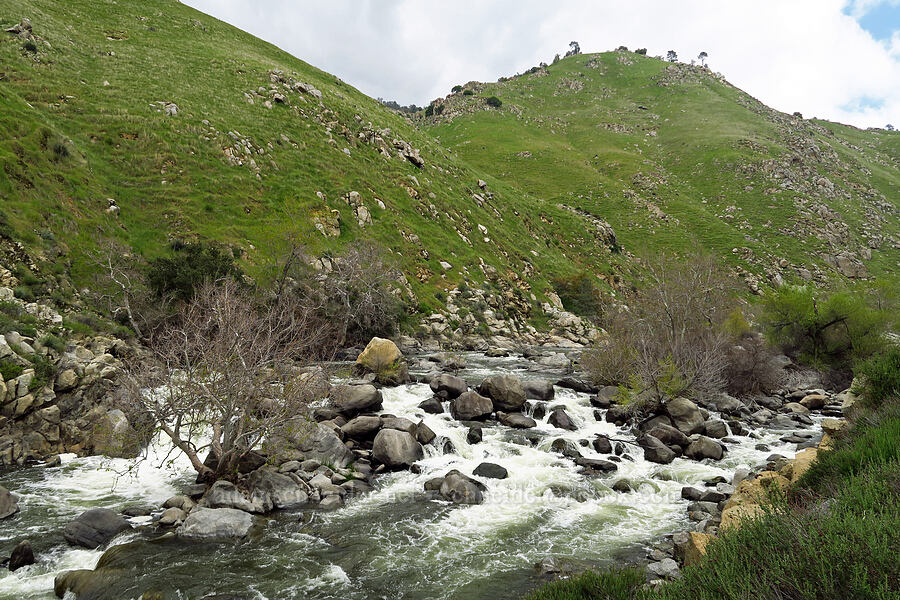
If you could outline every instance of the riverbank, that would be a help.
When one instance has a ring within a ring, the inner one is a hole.
[[[819,448],[814,462],[802,459],[783,465],[780,473],[760,474],[759,483],[768,481],[771,485],[747,486],[732,505],[739,512],[728,531],[716,538],[691,535],[686,562],[678,580],[651,588],[646,585],[644,572],[636,570],[589,573],[550,584],[528,596],[529,600],[664,600],[752,598],[759,599],[896,598],[900,591],[900,566],[896,559],[897,528],[900,524],[900,403],[893,399],[875,410],[862,413],[851,428],[841,434],[831,449]],[[753,504],[754,492],[768,491],[761,504]],[[780,485],[778,478],[799,473],[789,485]]]

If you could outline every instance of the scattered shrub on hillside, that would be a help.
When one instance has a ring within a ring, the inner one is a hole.
[[[665,256],[648,262],[644,288],[629,304],[629,309],[607,315],[603,322],[607,334],[582,360],[584,367],[596,382],[607,385],[627,384],[638,397],[659,401],[667,397],[719,392],[725,387],[725,366],[724,353],[730,342],[723,325],[734,308],[736,284],[711,257],[696,256],[684,261]]]
[[[646,55],[647,53],[647,49],[645,48],[640,48],[635,50],[635,53],[641,55]]]
[[[26,302],[33,302],[36,298],[35,294],[30,287],[26,286],[18,286],[13,289],[15,297]]]
[[[23,43],[22,47],[24,51],[34,54],[39,50],[33,40],[28,40]]]
[[[849,374],[854,361],[866,359],[885,347],[884,334],[894,318],[889,305],[877,303],[878,296],[863,288],[850,288],[840,291],[828,292],[809,286],[793,286],[787,285],[774,290],[764,298],[761,318],[768,338],[785,352],[812,366]]]
[[[52,146],[53,156],[55,161],[60,161],[65,159],[70,156],[70,152],[67,144],[63,140],[59,140],[54,142]]]
[[[34,369],[34,377],[29,386],[29,391],[35,391],[42,388],[52,382],[56,374],[56,370],[51,360],[47,356],[35,353],[29,359]]]
[[[432,102],[425,110],[424,115],[427,117],[431,117],[434,113],[434,105]]]
[[[0,360],[0,376],[5,382],[16,378],[24,372],[24,368],[21,366],[9,361],[4,360]]]
[[[498,98],[495,96],[491,96],[486,99],[486,104],[489,106],[493,107],[498,108],[502,105],[502,101]]]
[[[65,341],[61,338],[54,335],[46,335],[40,339],[40,343],[45,347],[50,348],[57,352],[61,354],[65,351]]]
[[[14,231],[10,223],[7,215],[0,209],[0,237],[11,238],[13,237]]]
[[[453,86],[451,91],[454,93],[458,93],[462,91],[463,89],[464,88],[460,85],[456,85],[454,86]]]
[[[580,316],[598,320],[603,315],[603,299],[601,291],[594,278],[586,273],[582,272],[570,276],[554,278],[552,282],[553,287],[563,304],[566,310]]]
[[[208,281],[214,281],[225,278],[239,282],[243,281],[243,275],[239,266],[235,264],[234,259],[227,251],[215,244],[203,242],[182,244],[174,248],[173,255],[154,259],[150,261],[147,279],[150,288],[160,298],[171,297],[179,301],[189,301],[199,286]]]
[[[872,357],[860,363],[855,370],[856,375],[859,376],[859,384],[853,391],[859,394],[864,404],[871,407],[877,407],[891,399],[900,401],[900,347],[893,346],[884,353]]]
[[[463,91],[463,95],[466,96],[470,96],[474,95],[474,91],[471,89],[466,89]]]

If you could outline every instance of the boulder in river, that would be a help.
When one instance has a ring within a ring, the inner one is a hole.
[[[9,570],[13,572],[21,568],[35,563],[35,557],[30,542],[27,540],[23,540],[16,545],[12,552],[8,565]]]
[[[577,426],[568,414],[561,408],[555,408],[548,417],[548,423],[559,428],[571,431],[577,430]]]
[[[346,438],[357,440],[361,440],[372,439],[382,426],[382,420],[377,416],[362,415],[354,418],[340,428]]]
[[[385,386],[392,386],[401,385],[409,382],[408,366],[401,352],[394,342],[383,338],[373,337],[361,354],[357,358],[354,369],[357,374],[375,373],[375,382]]]
[[[483,462],[474,469],[473,474],[477,476],[496,479],[505,479],[508,477],[508,473],[507,469],[494,463]]]
[[[333,430],[323,423],[310,423],[302,418],[297,418],[288,423],[282,432],[277,433],[271,441],[271,445],[278,454],[290,459],[296,458],[295,453],[302,456],[307,460],[314,460],[320,463],[326,463],[338,468],[344,468],[355,460],[355,456],[340,439]]]
[[[407,468],[424,457],[424,452],[421,444],[410,433],[393,429],[382,429],[376,436],[373,444],[372,457],[390,469]]]
[[[440,414],[444,412],[444,410],[440,400],[436,397],[432,397],[425,400],[421,402],[417,407],[422,410],[426,413],[433,414]]]
[[[711,438],[720,439],[728,436],[728,428],[725,422],[719,419],[711,419],[705,422],[705,435]]]
[[[715,460],[721,459],[723,455],[723,449],[720,443],[706,436],[700,436],[691,442],[684,452],[685,456],[696,460],[700,460],[708,458]]]
[[[536,421],[530,417],[518,412],[512,413],[506,413],[501,411],[497,413],[497,417],[501,424],[513,428],[524,429],[536,427]]]
[[[450,406],[450,411],[453,418],[464,421],[471,420],[478,420],[483,419],[489,416],[493,410],[493,403],[489,398],[485,397],[474,391],[468,391],[451,401]]]
[[[570,389],[577,392],[589,394],[597,393],[600,389],[595,385],[582,379],[568,376],[559,380],[556,384],[559,387]]]
[[[424,421],[420,421],[416,426],[416,439],[422,444],[429,444],[436,438],[436,434]]]
[[[522,386],[527,399],[547,401],[553,399],[555,395],[555,389],[552,383],[546,380],[532,379],[522,381]]]
[[[11,516],[19,510],[16,497],[5,488],[0,485],[0,520]]]
[[[613,405],[606,411],[605,420],[618,426],[621,426],[631,421],[632,415],[628,408],[623,406]]]
[[[483,439],[483,434],[481,426],[474,426],[469,428],[466,439],[468,444],[475,444],[480,443]]]
[[[644,451],[644,459],[659,464],[670,464],[676,457],[676,453],[672,450],[656,437],[649,435],[642,435],[637,441]]]
[[[690,435],[704,431],[704,419],[702,414],[696,404],[685,398],[675,398],[666,403],[666,410],[672,421],[674,426],[684,434]]]
[[[281,509],[291,508],[305,505],[308,501],[308,496],[304,489],[288,476],[267,468],[254,471],[248,478],[248,485],[252,491],[250,495],[264,495],[268,497],[268,501],[274,508]]]
[[[432,391],[436,396],[447,399],[453,399],[464,393],[468,388],[466,382],[461,378],[446,373],[438,376],[431,381],[429,385]]]
[[[341,385],[333,387],[329,397],[334,408],[342,414],[348,417],[352,417],[362,412],[369,412],[381,410],[383,400],[381,392],[369,383],[364,385]]]
[[[109,509],[101,508],[94,508],[83,513],[73,521],[67,524],[63,531],[63,536],[69,544],[94,549],[107,542],[123,531],[131,529],[127,521],[119,514]]]
[[[140,439],[136,430],[132,427],[123,411],[119,409],[113,409],[104,414],[94,425],[90,439],[90,443],[95,453],[117,458],[131,458],[137,456],[140,448]]]
[[[611,454],[613,451],[612,445],[608,437],[601,434],[592,441],[592,446],[597,453],[606,454]]]
[[[557,438],[552,442],[550,447],[551,451],[561,454],[566,457],[574,459],[581,458],[581,454],[574,442],[561,438]]]
[[[667,446],[675,445],[685,447],[690,444],[690,438],[674,427],[666,425],[658,425],[648,431],[648,435],[652,436],[660,440]]]
[[[521,382],[516,376],[508,375],[496,375],[486,378],[481,384],[478,389],[479,393],[491,400],[493,404],[494,410],[509,412],[520,410],[525,403],[526,397]]]
[[[178,536],[186,539],[201,540],[220,538],[241,538],[247,535],[253,523],[253,517],[245,511],[229,508],[210,508],[196,507],[189,515],[177,532]]]
[[[248,499],[231,481],[219,480],[212,485],[201,502],[203,506],[214,509],[223,508],[231,508],[247,512],[260,513],[268,512],[272,507],[267,498],[263,498],[258,495],[252,500]]]
[[[483,492],[487,490],[484,485],[476,480],[469,477],[456,470],[451,470],[444,478],[441,484],[440,491],[440,495],[445,499],[457,504],[481,504],[483,501]]]

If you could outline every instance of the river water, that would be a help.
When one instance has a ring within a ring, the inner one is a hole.
[[[785,431],[756,429],[757,438],[736,436],[723,460],[708,464],[680,458],[665,466],[644,461],[641,451],[630,445],[631,460],[621,461],[617,472],[593,479],[580,475],[573,461],[548,451],[553,439],[589,440],[599,433],[622,439],[635,439],[612,424],[595,420],[588,396],[558,387],[550,406],[562,405],[579,426],[578,431],[562,431],[538,419],[539,442],[533,446],[523,432],[487,424],[481,444],[466,443],[467,428],[446,414],[428,415],[416,407],[432,394],[427,385],[413,384],[384,390],[384,412],[425,422],[438,436],[436,447],[427,446],[421,473],[399,472],[378,477],[374,492],[351,499],[345,507],[333,512],[310,510],[285,511],[261,518],[246,541],[200,544],[162,538],[149,526],[116,537],[112,544],[123,545],[118,570],[103,598],[118,599],[139,598],[146,590],[160,591],[166,599],[198,599],[216,593],[261,600],[406,598],[404,599],[516,599],[541,582],[532,565],[548,555],[572,570],[614,564],[626,556],[642,554],[647,544],[667,533],[690,527],[679,489],[719,474],[730,480],[736,468],[757,466],[772,452],[792,458],[796,446],[778,441]],[[0,474],[0,484],[19,496],[20,513],[0,523],[0,551],[7,556],[19,539],[31,539],[39,563],[14,572],[0,571],[0,599],[54,599],[53,578],[61,570],[93,568],[103,551],[70,548],[60,534],[66,523],[88,508],[157,507],[194,480],[189,464],[181,455],[167,458],[162,446],[152,446],[143,461],[65,456],[61,467],[31,467]],[[489,488],[482,505],[457,506],[424,497],[423,483],[454,468],[468,474],[483,461],[498,463],[510,471],[507,480],[481,479]],[[513,372],[524,378],[539,376],[522,372],[522,361],[467,355],[470,366],[459,374],[475,385],[489,374]],[[637,490],[622,494],[610,486],[624,476]],[[442,438],[451,440],[457,453],[441,454]],[[580,448],[585,456],[601,458],[589,447]],[[769,445],[769,452],[754,449],[760,442]],[[136,525],[148,522],[146,518],[131,520]]]

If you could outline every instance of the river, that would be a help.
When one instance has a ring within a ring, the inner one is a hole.
[[[466,442],[468,428],[444,414],[426,414],[416,406],[432,395],[428,385],[414,384],[384,390],[384,412],[423,421],[439,436],[434,446],[428,445],[420,474],[401,471],[376,478],[374,492],[352,499],[345,507],[330,513],[312,509],[280,512],[260,519],[248,539],[237,542],[197,544],[163,537],[141,517],[131,521],[137,528],[112,542],[124,546],[120,563],[125,565],[109,585],[105,599],[139,598],[147,590],[160,591],[165,599],[199,599],[211,594],[232,594],[253,600],[402,598],[407,599],[517,599],[540,582],[533,565],[547,555],[573,570],[618,563],[625,557],[643,554],[646,544],[668,533],[690,527],[680,489],[720,474],[730,480],[736,468],[758,466],[771,452],[793,457],[796,446],[778,441],[785,430],[752,429],[756,437],[737,436],[722,461],[703,463],[681,458],[666,466],[644,461],[641,450],[629,445],[630,460],[621,460],[618,471],[598,478],[585,478],[572,461],[548,450],[553,439],[589,440],[601,433],[624,440],[635,438],[609,423],[595,420],[588,395],[558,388],[550,406],[562,405],[579,426],[578,431],[562,431],[542,420],[528,434],[492,423],[485,426],[482,443]],[[66,523],[88,508],[158,507],[194,480],[190,466],[183,456],[165,457],[165,448],[154,443],[142,461],[63,455],[61,467],[27,467],[0,474],[0,483],[19,497],[20,513],[0,523],[0,547],[6,555],[20,539],[30,539],[39,562],[14,572],[0,571],[0,599],[51,599],[54,575],[64,570],[93,568],[103,552],[68,547],[60,534]],[[423,482],[455,468],[469,475],[483,461],[498,463],[510,471],[507,480],[482,479],[488,489],[482,505],[458,506],[424,497]],[[524,372],[521,359],[490,359],[470,353],[468,368],[459,373],[474,386],[489,374],[512,372],[523,378],[540,376]],[[610,486],[624,476],[637,490],[626,494],[612,490]],[[452,441],[456,453],[441,453],[443,438]],[[580,448],[586,457],[600,457],[589,446]],[[768,452],[754,449],[760,442],[770,446]],[[529,438],[541,435],[535,446]]]

